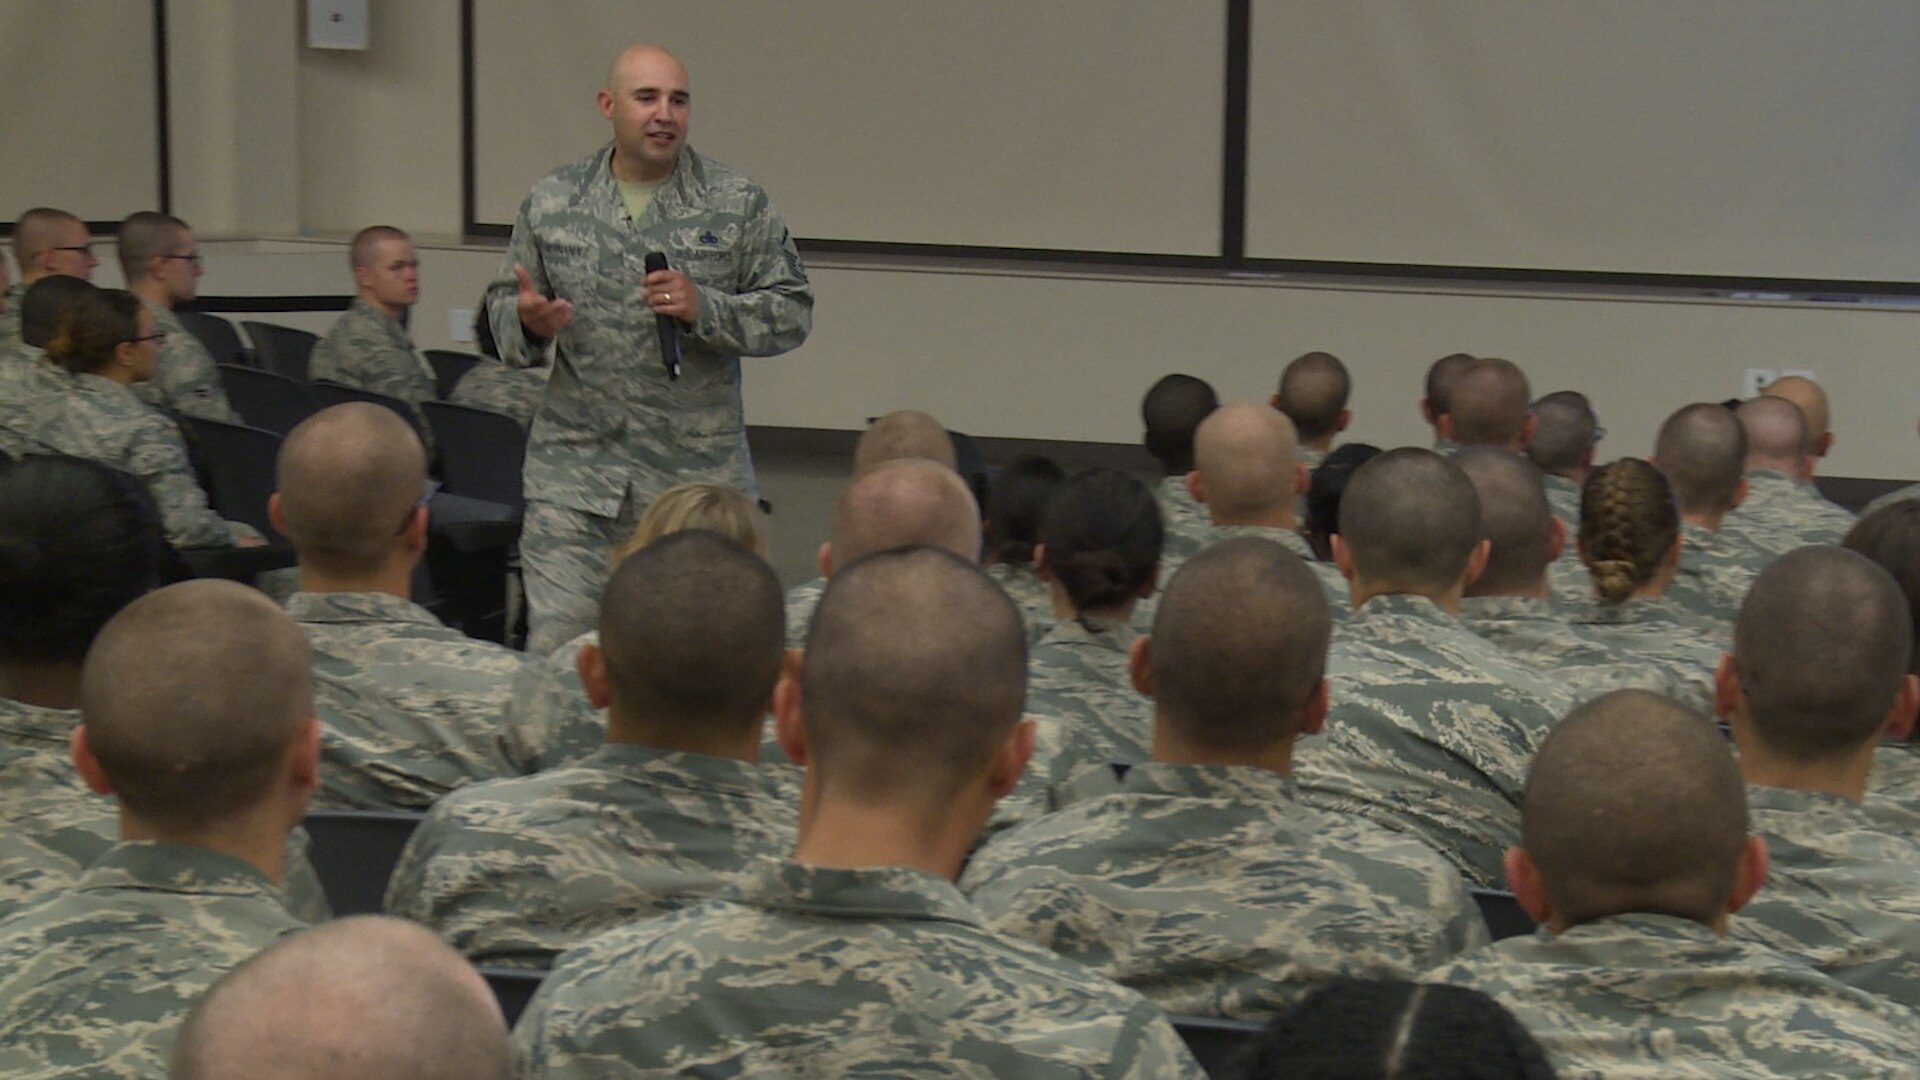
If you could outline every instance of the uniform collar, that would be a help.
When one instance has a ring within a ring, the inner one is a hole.
[[[981,924],[976,910],[952,882],[924,871],[902,867],[842,868],[814,866],[788,861],[766,863],[721,894],[723,898],[755,908],[871,921],[881,919],[944,922],[976,927]]]
[[[280,892],[259,869],[238,858],[198,846],[158,842],[122,842],[113,846],[85,871],[75,884],[76,890],[125,889],[195,895],[256,896],[282,903]]]
[[[445,626],[430,611],[406,599],[379,592],[338,592],[318,593],[302,591],[289,596],[285,606],[287,613],[298,622],[322,624],[410,623],[440,627]]]

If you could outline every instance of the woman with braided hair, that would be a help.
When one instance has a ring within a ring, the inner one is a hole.
[[[1726,642],[1717,639],[1723,631],[1663,596],[1677,569],[1681,552],[1680,518],[1668,480],[1652,464],[1638,458],[1624,458],[1593,470],[1582,489],[1578,552],[1592,579],[1593,599],[1570,612],[1574,625],[1635,660],[1658,664],[1675,671],[1691,690],[1684,703],[1711,713],[1713,672]]]

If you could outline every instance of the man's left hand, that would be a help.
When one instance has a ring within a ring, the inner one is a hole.
[[[647,306],[656,313],[671,315],[683,323],[694,326],[698,320],[698,291],[691,279],[677,270],[668,269],[651,272],[643,280],[644,296]]]

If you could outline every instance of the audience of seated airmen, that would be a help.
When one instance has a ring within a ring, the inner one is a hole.
[[[19,343],[21,336],[22,298],[29,287],[50,276],[66,276],[88,282],[99,262],[92,249],[92,241],[86,222],[66,211],[44,207],[37,207],[21,213],[12,225],[11,246],[20,277],[7,290],[4,305],[0,305],[0,349]]]
[[[1221,404],[1214,388],[1203,380],[1184,374],[1172,374],[1157,380],[1142,399],[1143,445],[1160,465],[1163,474],[1154,490],[1162,511],[1167,550],[1188,554],[1199,548],[1199,538],[1209,521],[1206,511],[1194,500],[1185,479],[1194,469],[1194,440],[1199,425]]]
[[[73,376],[38,429],[38,440],[47,450],[102,462],[131,474],[145,484],[158,506],[167,540],[176,547],[214,547],[261,543],[258,533],[246,525],[225,521],[213,511],[195,476],[179,428],[136,397],[129,386],[154,377],[161,334],[155,330],[153,318],[135,295],[118,289],[97,289],[76,297],[46,350],[47,356]]]
[[[85,871],[73,888],[44,898],[0,920],[0,1073],[9,1077],[160,1076],[179,1021],[200,993],[225,971],[302,924],[286,907],[279,887],[288,832],[301,820],[318,779],[319,733],[313,714],[307,649],[299,628],[260,593],[228,581],[191,581],[160,589],[126,605],[100,632],[88,653],[79,691],[83,722],[73,737],[73,762],[90,787],[117,799],[120,840]]]
[[[390,410],[370,403],[347,403],[323,410],[290,431],[280,450],[269,518],[292,543],[299,559],[299,590],[287,600],[287,610],[307,633],[313,652],[316,696],[327,766],[320,804],[363,809],[426,809],[437,798],[467,782],[516,774],[500,745],[505,709],[513,680],[525,663],[523,654],[460,634],[408,599],[412,573],[426,546],[428,481],[424,448],[409,425]]]
[[[141,211],[127,217],[119,225],[117,253],[129,291],[139,297],[160,338],[155,377],[136,385],[135,392],[146,404],[164,411],[231,423],[243,422],[229,404],[216,367],[216,360],[173,312],[176,306],[195,299],[202,270],[201,257],[191,228],[179,218],[155,211]]]
[[[766,714],[784,656],[783,610],[778,579],[761,557],[717,533],[692,528],[660,538],[620,563],[602,596],[599,643],[581,645],[578,670],[592,702],[608,711],[605,746],[575,764],[534,775],[472,784],[441,799],[414,833],[388,887],[386,910],[425,924],[478,963],[546,968],[555,955],[604,930],[690,905],[713,894],[758,861],[782,858],[793,846],[799,783],[793,766],[757,765]]]
[[[1622,687],[1646,689],[1684,700],[1704,710],[1711,704],[1710,684],[1703,673],[1690,673],[1630,659],[1617,649],[1578,630],[1554,609],[1549,592],[1548,571],[1565,542],[1565,526],[1551,511],[1540,471],[1525,456],[1491,446],[1468,446],[1451,458],[1473,483],[1481,508],[1481,531],[1490,548],[1484,571],[1466,587],[1460,606],[1460,619],[1469,629],[1538,669],[1544,676],[1569,688],[1577,703]]]
[[[1281,375],[1278,388],[1268,404],[1282,413],[1293,423],[1299,439],[1295,452],[1297,460],[1310,468],[1317,467],[1332,449],[1334,439],[1350,425],[1352,416],[1347,406],[1352,387],[1351,376],[1343,363],[1329,352],[1315,351],[1306,353],[1289,363]]]
[[[1530,753],[1569,704],[1566,692],[1470,631],[1456,617],[1463,590],[1480,573],[1487,555],[1475,489],[1458,467],[1431,451],[1402,447],[1378,456],[1357,470],[1344,495],[1333,548],[1337,563],[1350,582],[1353,610],[1333,642],[1328,666],[1331,706],[1324,736],[1297,757],[1295,774],[1308,804],[1361,815],[1391,828],[1416,834],[1449,858],[1473,884],[1494,886],[1500,879],[1502,853],[1518,838],[1517,805]]]
[[[1721,523],[1746,500],[1747,482],[1742,472],[1747,455],[1745,428],[1731,411],[1718,404],[1698,403],[1679,408],[1658,430],[1652,461],[1670,483],[1679,514],[1682,543],[1680,562],[1665,594],[1685,611],[1729,629],[1764,559],[1755,551],[1721,533]]]
[[[1578,391],[1556,391],[1542,396],[1530,407],[1536,423],[1534,432],[1525,449],[1526,456],[1541,470],[1547,499],[1553,515],[1560,520],[1569,533],[1577,531],[1580,493],[1586,477],[1593,467],[1596,449],[1604,434],[1590,400]]]
[[[1876,562],[1894,578],[1908,604],[1910,623],[1916,644],[1908,671],[1920,675],[1920,502],[1900,499],[1864,514],[1846,536],[1843,546]],[[1875,753],[1865,806],[1878,817],[1895,817],[1898,828],[1913,830],[1920,836],[1920,743],[1910,734],[1906,739],[1886,741]]]
[[[44,441],[43,429],[69,391],[73,378],[64,368],[47,357],[45,351],[81,298],[95,292],[94,287],[79,278],[62,275],[47,275],[27,289],[15,307],[20,336],[0,347],[0,452],[12,457],[51,452]]]
[[[1766,841],[1771,859],[1766,889],[1734,921],[1734,935],[1807,961],[1838,980],[1910,1006],[1920,1000],[1920,839],[1908,830],[1890,831],[1877,825],[1862,807],[1876,746],[1882,738],[1906,739],[1920,704],[1920,679],[1909,673],[1913,652],[1911,616],[1904,594],[1888,573],[1864,556],[1840,548],[1809,547],[1784,555],[1759,576],[1740,613],[1732,653],[1719,666],[1719,712],[1728,720],[1746,782],[1753,831]]]
[[[1717,1077],[1912,1076],[1920,1029],[1911,1010],[1840,983],[1804,963],[1727,935],[1728,918],[1753,896],[1767,876],[1767,844],[1750,834],[1741,778],[1725,741],[1705,718],[1656,695],[1626,689],[1575,709],[1549,736],[1530,769],[1522,809],[1524,840],[1506,859],[1513,893],[1546,934],[1499,941],[1431,974],[1430,979],[1485,990],[1519,1017],[1563,1076],[1713,1076]]]
[[[1484,924],[1457,871],[1425,844],[1363,821],[1316,813],[1296,803],[1289,775],[1295,740],[1318,731],[1328,710],[1324,666],[1332,619],[1318,584],[1299,558],[1269,540],[1241,536],[1209,546],[1173,576],[1149,636],[1135,640],[1128,660],[1133,682],[1153,699],[1152,757],[1116,778],[1112,770],[1091,769],[1070,783],[1074,795],[1062,809],[997,836],[974,855],[961,882],[992,929],[1042,945],[1138,991],[1171,1014],[1247,1018],[1270,1014],[1334,976],[1413,976],[1487,940]]]
[[[1742,403],[1736,411],[1747,437],[1748,453],[1744,472],[1748,487],[1744,503],[1724,516],[1721,530],[1764,557],[1774,557],[1804,545],[1838,543],[1852,523],[1853,515],[1825,499],[1811,481],[1815,457],[1808,421],[1800,407],[1786,397],[1764,395]]]
[[[1024,630],[1017,610],[977,565],[946,552],[917,547],[878,553],[839,569],[814,613],[804,658],[781,680],[775,698],[781,742],[805,768],[797,842],[789,860],[770,862],[711,902],[613,930],[562,956],[515,1029],[516,1063],[525,1077],[602,1077],[616,1059],[624,1070],[749,1075],[941,1074],[995,1076],[1098,1074],[1119,1077],[1202,1077],[1166,1018],[1144,999],[1042,949],[995,936],[953,884],[994,800],[1012,788],[1027,757],[1032,731],[1020,718],[1025,664]]]
[[[1021,611],[1030,643],[1036,642],[1055,622],[1050,590],[1038,574],[1034,561],[1040,518],[1049,499],[1067,477],[1063,469],[1049,457],[1022,454],[995,474],[984,511],[983,556],[989,576],[999,583]]]
[[[493,993],[476,971],[429,932],[398,919],[363,916],[339,920],[285,937],[221,977],[185,1017],[171,1055],[170,1080],[509,1080],[511,1059],[506,1027]]]

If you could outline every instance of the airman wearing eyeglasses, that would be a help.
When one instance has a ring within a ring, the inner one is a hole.
[[[98,261],[93,252],[90,234],[84,221],[69,212],[45,207],[37,207],[24,212],[15,220],[11,243],[20,278],[6,291],[4,311],[0,311],[0,346],[17,343],[20,338],[20,304],[27,287],[49,275],[65,275],[89,281]]]
[[[174,313],[174,306],[195,299],[203,264],[191,228],[178,217],[151,211],[139,211],[121,222],[118,233],[118,256],[130,291],[141,298],[144,307],[152,314],[156,332],[167,334],[161,345],[156,376],[135,390],[142,400],[158,409],[225,422],[242,422],[227,400],[216,367],[216,361],[193,334],[189,333]]]

